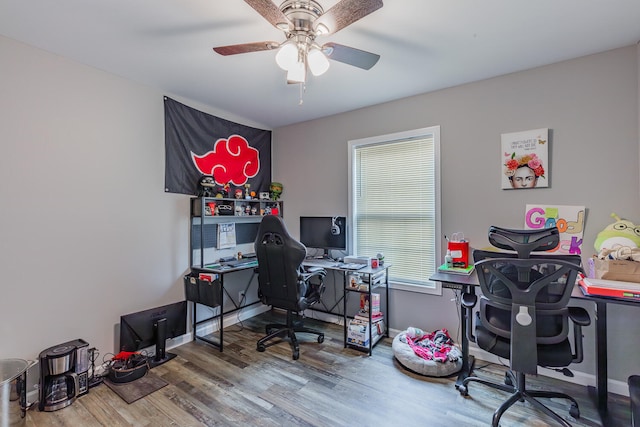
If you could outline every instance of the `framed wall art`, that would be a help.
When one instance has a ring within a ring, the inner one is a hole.
[[[544,188],[549,187],[548,140],[548,128],[541,128],[532,130],[501,134],[502,180],[502,189],[521,189]]]

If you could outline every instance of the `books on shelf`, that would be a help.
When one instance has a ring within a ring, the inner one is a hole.
[[[449,267],[445,264],[442,264],[439,268],[438,266],[438,271],[449,273],[467,275],[471,275],[473,272],[475,268],[473,264],[468,265],[466,268],[453,267]]]
[[[360,294],[360,311],[368,312],[371,306],[371,312],[376,313],[380,312],[380,294],[376,293],[369,294]],[[371,301],[368,300],[371,299]]]
[[[354,319],[356,319],[368,322],[369,320],[369,313],[361,310],[354,317]],[[378,312],[376,313],[371,313],[371,318],[373,322],[383,319],[383,314],[382,312]]]
[[[588,295],[635,299],[640,299],[640,283],[619,281],[601,279],[589,278],[584,277],[578,282],[583,292]]]
[[[347,332],[347,343],[353,345],[364,347],[369,347],[369,323],[367,318],[367,321],[355,318],[349,321]],[[383,318],[378,319],[380,320],[373,321],[373,327],[371,331],[371,335],[374,342],[381,336],[385,334],[386,330]]]

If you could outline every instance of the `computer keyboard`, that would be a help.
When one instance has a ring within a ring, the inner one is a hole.
[[[258,264],[256,259],[239,259],[241,260],[236,260],[222,263],[224,265],[235,268],[240,267],[252,265],[256,265]]]
[[[363,268],[366,267],[366,264],[356,263],[343,263],[338,266],[341,268],[349,270],[358,270]]]

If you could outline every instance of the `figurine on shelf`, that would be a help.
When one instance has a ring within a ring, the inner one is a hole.
[[[251,209],[250,205],[244,205],[244,209],[245,215],[249,216],[251,211]]]
[[[222,188],[221,193],[223,198],[228,198],[230,195],[230,185],[229,183],[225,183]]]
[[[254,215],[254,217],[257,213],[257,206],[256,208],[255,206],[251,208],[251,215]]]
[[[250,185],[251,184],[248,183],[244,184],[245,192],[244,198],[248,200],[249,200],[252,198],[250,192]]]
[[[213,197],[214,195],[215,180],[213,175],[202,175],[199,180],[198,187],[198,197]]]
[[[256,197],[256,193],[255,191],[251,191],[250,193],[251,199],[255,199]]]
[[[235,192],[235,198],[238,199],[242,199],[243,195],[243,191],[240,189],[236,189]]]
[[[278,182],[271,182],[270,187],[270,196],[272,200],[278,200],[281,195],[283,191],[283,184],[282,184]]]

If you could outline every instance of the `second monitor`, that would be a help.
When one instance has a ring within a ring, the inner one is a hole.
[[[324,258],[331,258],[329,252],[333,249],[347,252],[347,240],[346,217],[340,216],[300,216],[300,242],[309,248],[322,249]]]

